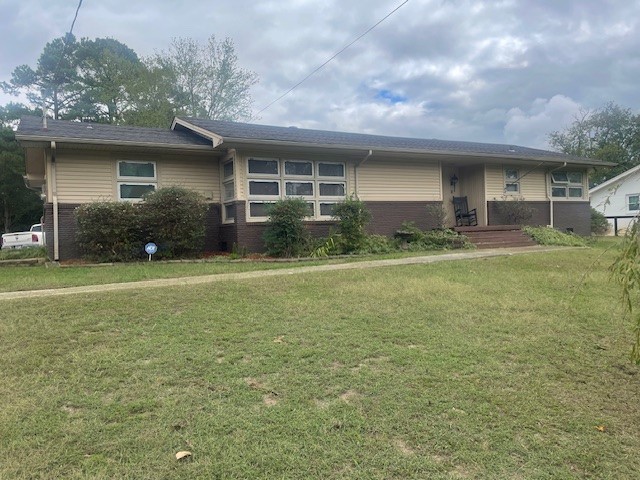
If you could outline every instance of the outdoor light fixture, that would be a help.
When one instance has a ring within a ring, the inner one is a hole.
[[[458,178],[454,173],[450,178],[451,193],[455,193],[457,182],[458,184]]]

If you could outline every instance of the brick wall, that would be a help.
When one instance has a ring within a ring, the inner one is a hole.
[[[586,236],[591,235],[591,211],[589,202],[554,202],[554,227],[560,230],[572,229],[576,234]]]
[[[545,226],[550,224],[550,219],[549,202],[545,201],[527,201],[526,204],[532,208],[534,212],[532,218],[526,222],[527,225],[538,226]],[[487,202],[488,220],[488,225],[505,225],[509,223],[507,219],[498,211],[497,205],[504,202],[489,201]]]
[[[390,236],[394,234],[400,227],[403,222],[408,221],[414,222],[418,228],[425,230],[435,228],[437,225],[435,219],[429,215],[426,207],[430,205],[442,207],[442,202],[393,202],[369,201],[364,203],[372,214],[372,219],[368,227],[369,233]]]
[[[80,204],[58,204],[58,225],[59,259],[64,260],[78,258],[80,257],[80,252],[77,246],[76,241],[77,223],[74,214],[75,210]],[[53,204],[47,203],[44,210],[45,214],[44,217],[47,246],[48,255],[50,259],[54,260],[54,250],[53,245],[54,241],[53,226]]]

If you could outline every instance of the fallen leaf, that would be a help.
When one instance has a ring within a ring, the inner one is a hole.
[[[606,431],[606,427],[604,425],[600,425],[595,427],[599,432],[604,432]]]
[[[180,451],[175,454],[176,460],[180,461],[191,457],[192,455],[192,453],[188,451]]]

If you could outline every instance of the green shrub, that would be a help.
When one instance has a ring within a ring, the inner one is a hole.
[[[447,213],[442,205],[430,204],[426,206],[427,219],[431,221],[434,227],[435,228],[442,229],[446,228],[447,224]]]
[[[308,234],[304,226],[304,218],[309,215],[309,208],[305,200],[298,198],[288,198],[278,201],[269,207],[269,218],[264,236],[265,244],[268,254],[281,257],[289,257],[298,256],[308,247]]]
[[[139,227],[139,205],[123,202],[97,202],[82,205],[75,210],[75,216],[78,224],[77,243],[84,257],[97,261],[125,261],[142,257],[144,241],[142,233]]]
[[[342,202],[337,204],[334,208],[333,215],[337,222],[337,226],[341,239],[341,246],[345,254],[362,250],[367,237],[365,228],[371,219],[371,214],[363,202],[354,196],[350,196]]]
[[[467,237],[449,229],[435,229],[425,233],[424,238],[412,246],[411,250],[417,250],[421,249],[426,250],[441,250],[469,248],[474,248],[473,244],[469,241]]]
[[[0,260],[32,259],[33,258],[47,258],[46,248],[42,246],[31,246],[18,249],[10,249],[0,250]]]
[[[567,246],[586,246],[586,242],[585,239],[573,233],[565,233],[555,229],[547,227],[534,227],[526,226],[522,230],[534,239],[538,243],[542,245]]]
[[[421,242],[425,238],[425,233],[416,226],[415,227],[415,222],[410,222],[405,221],[401,225],[400,229],[395,232],[394,237],[398,240],[402,242],[410,243]]]
[[[504,200],[496,203],[496,210],[500,216],[504,218],[511,225],[520,225],[524,224],[532,218],[535,210],[522,199],[517,198],[509,200],[505,198]]]
[[[146,241],[152,241],[158,245],[158,258],[168,258],[190,256],[204,249],[205,229],[205,222],[208,206],[203,197],[197,192],[181,187],[174,186],[156,190],[144,196],[144,203],[139,204],[141,215],[140,230]]]
[[[365,254],[381,254],[394,252],[399,250],[397,242],[390,238],[383,235],[376,235],[375,234],[366,236],[358,253]]]
[[[609,230],[610,226],[608,221],[605,215],[592,207],[591,208],[591,233],[595,235],[605,235]]]

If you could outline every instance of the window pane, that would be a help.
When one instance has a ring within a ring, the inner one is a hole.
[[[302,175],[309,176],[313,175],[313,166],[311,162],[303,162],[285,161],[285,175]]]
[[[280,192],[279,191],[279,182],[269,182],[249,181],[249,191],[250,195],[259,195],[278,196]]]
[[[628,209],[631,210],[635,211],[640,210],[640,196],[636,195],[632,195],[628,197]]]
[[[232,161],[225,163],[223,167],[223,171],[224,177],[225,179],[233,176],[234,172],[234,165]]]
[[[319,190],[320,196],[345,196],[345,185],[341,183],[319,183]]]
[[[510,180],[512,181],[517,180],[519,176],[518,174],[518,170],[514,169],[505,169],[505,176],[506,180]]]
[[[313,217],[315,216],[315,208],[314,203],[310,202],[311,203],[307,203],[308,213],[308,215],[306,216]]]
[[[562,183],[566,183],[568,180],[567,172],[552,172],[552,178],[553,182]]]
[[[566,187],[554,187],[556,186],[552,187],[552,197],[566,197]]]
[[[228,182],[224,183],[224,199],[226,200],[233,199],[235,194],[234,189],[234,184],[231,180],[231,182]]]
[[[155,190],[155,185],[138,185],[124,184],[120,184],[120,197],[123,199],[138,199],[142,198],[145,193],[151,192]]]
[[[519,192],[519,184],[517,183],[506,183],[505,186],[505,191],[508,192],[515,192],[515,193]]]
[[[291,196],[313,196],[313,182],[285,182],[286,191],[286,195]]]
[[[568,182],[574,184],[582,184],[582,173],[580,172],[568,172]]]
[[[333,211],[336,204],[334,203],[320,203],[320,215],[323,216],[333,216]]]
[[[273,205],[270,203],[263,203],[251,202],[249,208],[251,218],[252,217],[269,217],[268,210],[270,205]]]
[[[224,206],[225,210],[225,219],[227,220],[231,220],[235,219],[236,213],[236,205],[234,204],[228,204]]]
[[[583,194],[583,190],[582,187],[570,187],[569,190],[569,197],[574,198],[582,198]]]
[[[279,173],[278,168],[278,160],[269,160],[249,159],[248,163],[249,173],[260,174],[271,174],[276,175]]]
[[[124,177],[132,177],[155,178],[155,166],[153,162],[146,163],[130,162],[120,161],[119,164],[119,176]]]
[[[318,163],[318,175],[322,177],[344,177],[344,165],[342,164]]]

